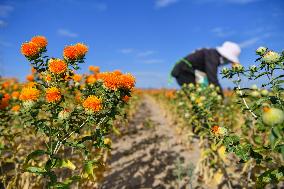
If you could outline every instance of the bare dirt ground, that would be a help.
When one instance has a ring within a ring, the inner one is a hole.
[[[165,116],[161,107],[151,97],[145,96],[142,100],[142,102],[136,114],[132,120],[130,120],[129,126],[123,136],[115,141],[113,141],[111,162],[110,163],[110,170],[106,177],[105,181],[101,187],[105,189],[128,189],[151,188],[163,189],[164,188],[188,188],[188,184],[182,183],[178,184],[177,178],[174,174],[176,162],[179,159],[196,164],[199,157],[199,152],[197,142],[192,150],[190,150],[178,142],[180,136],[175,132],[174,125],[171,125],[171,120]]]

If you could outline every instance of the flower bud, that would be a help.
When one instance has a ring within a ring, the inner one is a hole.
[[[70,112],[67,110],[64,110],[60,111],[58,115],[58,119],[62,121],[65,120],[67,120],[70,116]]]
[[[179,101],[178,106],[183,106],[184,104],[184,102],[180,102]]]
[[[260,93],[257,91],[253,91],[249,94],[253,97],[255,97],[255,98],[260,96]]]
[[[185,113],[184,116],[185,118],[189,118],[190,116],[190,114],[189,113]]]
[[[265,89],[261,90],[261,95],[264,96],[268,96],[269,95],[269,91]]]
[[[190,89],[194,88],[194,84],[190,83],[188,86],[190,87],[188,88],[192,88]]]
[[[256,84],[255,84],[251,86],[252,91],[253,90],[257,90],[258,88]]]
[[[233,64],[233,69],[232,67],[233,71],[239,72],[241,72],[245,69],[244,68],[241,64],[237,63],[235,64]]]
[[[221,72],[223,72],[221,73],[225,75],[228,74],[229,70],[228,68],[227,68],[223,68]]]
[[[209,86],[210,89],[214,89],[215,87],[215,85],[211,83]]]
[[[256,72],[257,71],[257,67],[254,65],[253,65],[249,67],[250,71],[252,72]]]
[[[218,95],[217,98],[218,101],[222,100],[222,96],[220,95]]]
[[[272,51],[268,51],[263,57],[262,60],[263,62],[268,64],[273,63],[275,63],[279,61],[280,59],[280,55],[276,52]]]
[[[284,119],[284,112],[280,109],[276,108],[272,108],[266,105],[264,107],[263,105],[263,110],[262,119],[265,124],[271,126],[278,124],[279,124],[283,123]]]
[[[111,145],[112,142],[110,138],[104,138],[104,144],[107,145]]]
[[[190,98],[191,101],[195,101],[196,99],[196,97],[192,95]]]
[[[23,104],[24,109],[29,110],[35,105],[35,102],[31,100],[26,100],[28,101],[24,101]]]
[[[265,54],[267,50],[267,48],[265,47],[260,47],[256,50],[256,54],[261,56]]]
[[[221,135],[225,135],[229,132],[228,131],[225,127],[220,127],[219,130],[219,134]]]

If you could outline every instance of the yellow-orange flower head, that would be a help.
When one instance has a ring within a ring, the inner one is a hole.
[[[19,99],[20,97],[20,100],[25,101],[32,100],[30,101],[35,101],[39,98],[40,92],[39,90],[33,87],[26,87],[22,89]]]
[[[106,88],[113,90],[117,90],[120,86],[120,79],[118,75],[112,72],[106,72],[104,73],[100,73],[97,75],[98,79],[103,80],[103,83]]]
[[[13,91],[15,92],[12,92],[11,96],[13,97],[11,98],[17,99],[18,99],[18,98],[20,94],[18,91]]]
[[[14,112],[18,112],[20,109],[20,105],[16,105],[14,106],[10,109]]]
[[[122,72],[119,70],[114,70],[113,73],[117,75],[122,75]]]
[[[83,106],[85,109],[85,110],[89,111],[96,112],[100,111],[102,108],[102,100],[97,97],[93,95],[90,95],[85,101],[84,99]]]
[[[47,44],[48,44],[47,39],[43,36],[36,36],[32,38],[31,41],[32,42],[36,44],[40,49],[42,49],[46,48]]]
[[[75,82],[80,82],[82,79],[82,75],[78,74],[74,74],[73,79]]]
[[[134,87],[135,83],[135,77],[130,74],[124,74],[120,76],[121,84],[122,87],[130,90],[131,89]]]
[[[86,83],[89,84],[94,84],[97,80],[95,76],[94,75],[90,75],[86,77]]]
[[[51,59],[50,58],[48,67],[50,72],[56,74],[60,74],[66,72],[67,68],[67,66],[66,62],[60,59]]]
[[[27,75],[26,80],[31,82],[34,81],[34,76],[30,74],[31,75]]]
[[[80,59],[82,59],[88,51],[88,47],[85,45],[81,43],[77,43],[76,45],[68,46],[65,47],[63,51],[63,57],[68,60],[73,61]]]
[[[5,108],[9,105],[10,95],[8,94],[4,94],[4,96],[0,101],[0,109],[4,109]]]
[[[100,71],[100,67],[96,66],[91,66],[93,65],[89,66],[89,71],[93,72],[94,73],[99,73]]]
[[[86,54],[88,51],[88,47],[85,45],[81,43],[77,43],[75,46],[75,47],[78,52],[78,56],[79,58],[83,58]]]
[[[61,93],[59,89],[55,87],[51,87],[47,89],[46,92],[46,101],[52,103],[57,102],[61,100]]]
[[[63,51],[63,57],[68,60],[76,60],[78,55],[77,52],[76,48],[73,46],[66,46]]]
[[[21,53],[25,56],[30,58],[33,57],[37,56],[40,52],[40,49],[36,43],[30,42],[25,42],[27,43],[23,43],[21,47]]]

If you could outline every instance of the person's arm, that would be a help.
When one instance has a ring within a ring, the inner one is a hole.
[[[215,86],[219,86],[221,90],[221,86],[218,80],[218,74],[217,76],[219,62],[213,58],[209,56],[206,56],[205,59],[205,69],[208,79],[208,80],[210,84],[214,84]]]

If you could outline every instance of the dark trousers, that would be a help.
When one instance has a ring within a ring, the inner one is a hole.
[[[195,77],[194,73],[190,72],[186,72],[179,74],[176,78],[178,84],[181,86],[184,84],[188,84],[191,83],[195,84]]]

